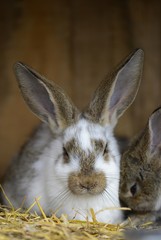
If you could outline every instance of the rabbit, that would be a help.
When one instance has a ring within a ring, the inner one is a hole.
[[[132,217],[131,217],[135,224],[140,224],[149,221],[155,222],[157,219],[161,218],[161,107],[153,112],[149,118],[148,122],[146,126],[142,132],[136,137],[132,141],[130,145],[121,158],[120,167],[120,199],[124,205],[122,206],[127,206],[133,210]]]
[[[13,160],[10,167],[5,176],[2,186],[8,198],[15,208],[19,208],[23,201],[23,208],[28,209],[35,200],[38,199],[43,210],[46,215],[56,214],[60,218],[62,214],[66,214],[69,219],[87,220],[92,221],[91,208],[93,210],[98,221],[102,222],[117,223],[122,221],[122,212],[120,209],[119,194],[119,183],[120,155],[115,137],[113,131],[118,119],[131,104],[135,98],[139,87],[142,73],[144,53],[142,49],[137,49],[132,53],[117,67],[115,71],[101,82],[95,92],[88,106],[81,112],[77,109],[62,88],[42,76],[28,66],[18,61],[14,67],[16,78],[23,97],[25,101],[31,110],[42,122],[29,140],[23,147],[18,155]],[[42,214],[40,208],[35,204],[31,210],[38,214]],[[5,196],[3,196],[3,201],[5,205],[9,204]]]

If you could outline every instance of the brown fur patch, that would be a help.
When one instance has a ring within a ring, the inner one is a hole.
[[[66,143],[64,147],[67,153],[70,155],[70,154],[74,156],[74,155],[78,157],[80,161],[80,167],[81,171],[85,174],[87,174],[92,171],[93,171],[95,160],[95,159],[99,153],[102,153],[103,156],[105,161],[108,161],[109,159],[109,155],[107,143],[105,146],[105,144],[101,139],[97,140],[95,139],[91,139],[91,143],[93,147],[93,148],[92,152],[88,152],[88,153],[81,149],[81,148],[75,139],[74,138],[72,139]],[[65,161],[66,163],[66,160]]]
[[[65,147],[65,148],[68,153],[68,154],[72,154],[74,157],[74,155],[78,157],[80,162],[80,168],[82,172],[87,173],[87,174],[93,170],[93,168],[95,161],[95,155],[92,151],[92,153],[87,153],[82,149],[80,147],[76,140],[74,138],[72,139],[68,142],[66,143],[64,147]]]
[[[71,191],[75,194],[98,194],[104,191],[104,190],[106,186],[106,178],[103,172],[95,172],[94,169],[95,158],[98,153],[100,152],[104,153],[105,143],[101,140],[97,140],[93,139],[92,138],[91,143],[93,146],[93,151],[88,153],[81,149],[76,140],[73,138],[68,142],[66,143],[65,148],[69,154],[77,155],[79,157],[80,165],[80,171],[71,173],[68,179],[68,186]]]
[[[68,182],[68,186],[72,193],[77,194],[91,194],[93,195],[102,193],[106,187],[106,180],[105,176],[103,172],[98,173],[94,172],[88,174],[84,174],[81,172],[77,172],[79,173],[72,173],[69,175]]]
[[[100,152],[104,152],[103,151],[105,147],[105,144],[102,140],[98,139],[100,140],[93,139],[91,140],[93,147],[94,145],[94,149],[96,153]]]
[[[67,152],[73,155],[76,155],[81,156],[82,151],[77,142],[74,138],[72,139],[65,144],[64,146]]]

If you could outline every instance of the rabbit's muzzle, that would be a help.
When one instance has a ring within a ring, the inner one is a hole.
[[[89,174],[85,174],[78,172],[80,173],[72,173],[69,175],[68,182],[68,186],[70,190],[73,194],[79,195],[88,194],[95,195],[100,194],[105,191],[106,187],[106,178],[103,172],[98,172],[100,173],[93,172]]]

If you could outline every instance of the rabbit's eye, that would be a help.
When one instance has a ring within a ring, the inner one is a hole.
[[[137,190],[137,184],[135,182],[135,185],[134,183],[130,189],[131,194],[134,196],[136,194]]]
[[[108,152],[107,143],[104,149],[103,155],[107,154]]]
[[[69,156],[66,149],[63,147],[63,151],[64,163],[68,163],[69,161]]]

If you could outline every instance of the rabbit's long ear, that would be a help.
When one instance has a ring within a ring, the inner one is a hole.
[[[161,153],[161,108],[159,108],[155,110],[150,117],[149,120],[148,126],[149,130],[149,134],[150,136],[148,150],[150,150],[150,153],[153,154]]]
[[[124,112],[128,108],[135,98],[139,87],[142,73],[144,55],[143,50],[139,49],[134,52],[130,54],[110,76],[110,77],[102,81],[96,90],[93,98],[88,108],[85,110],[84,115],[89,120],[105,125],[110,124],[114,127],[117,122],[117,120]]]
[[[15,72],[19,87],[24,98],[27,104],[34,114],[35,114],[44,122],[48,123],[51,129],[62,129],[71,124],[75,121],[78,111],[71,101],[60,87],[52,82],[48,81],[33,70],[27,66],[19,62],[17,62],[14,67]]]

